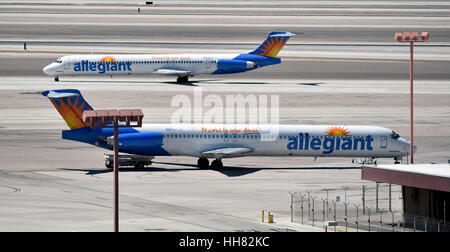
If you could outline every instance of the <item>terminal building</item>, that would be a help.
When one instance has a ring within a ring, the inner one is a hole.
[[[384,183],[402,185],[402,190],[404,225],[408,228],[413,228],[417,230],[440,232],[450,232],[450,216],[449,212],[450,198],[450,164],[421,164],[403,165],[397,164],[395,165],[363,166],[361,170],[362,175],[362,179],[367,180],[374,181],[378,183]]]

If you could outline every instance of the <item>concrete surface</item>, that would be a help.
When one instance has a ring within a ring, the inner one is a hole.
[[[426,30],[432,32],[432,43],[417,48],[415,96],[416,112],[415,141],[419,149],[415,156],[417,163],[446,162],[450,155],[449,46],[449,2],[400,1],[398,7],[382,1],[309,2],[282,1],[273,13],[267,13],[266,1],[248,1],[245,5],[246,10],[236,10],[234,0],[226,8],[218,7],[219,1],[199,2],[198,6],[186,1],[171,1],[151,9],[143,9],[141,17],[132,12],[137,5],[114,5],[105,10],[104,1],[95,6],[55,4],[27,4],[20,0],[17,4],[1,2],[0,21],[0,188],[0,231],[113,231],[112,173],[103,166],[103,150],[84,144],[61,140],[61,130],[66,129],[65,123],[47,99],[38,93],[44,90],[58,88],[79,88],[93,108],[142,108],[145,114],[144,123],[169,122],[171,114],[176,108],[170,106],[171,99],[178,94],[193,95],[194,88],[201,87],[205,95],[214,94],[224,97],[228,94],[275,94],[280,96],[280,122],[284,124],[371,124],[390,127],[408,139],[408,49],[392,41],[395,30]],[[247,157],[224,160],[224,169],[220,171],[202,170],[195,168],[196,159],[187,157],[157,157],[153,166],[144,170],[120,169],[120,230],[125,231],[231,231],[248,230],[271,231],[286,229],[301,231],[322,231],[289,222],[289,192],[362,185],[369,182],[360,180],[360,170],[350,159],[324,158],[314,162],[312,158]],[[280,54],[285,59],[282,64],[247,73],[223,76],[196,76],[190,85],[177,85],[173,79],[155,76],[127,77],[63,77],[58,84],[42,73],[42,68],[59,56],[74,53],[107,52],[205,52],[245,52],[255,47],[269,31],[281,29],[296,33]],[[262,209],[274,212],[275,225],[259,223]],[[205,13],[221,14],[222,22]],[[28,52],[23,52],[23,41],[28,41]],[[386,165],[393,160],[379,160]],[[96,23],[100,14],[103,21]],[[180,19],[185,25],[179,27]]]

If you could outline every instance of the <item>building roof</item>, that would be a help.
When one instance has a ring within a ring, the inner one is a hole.
[[[426,189],[450,192],[450,164],[424,164],[404,165],[398,164],[396,165],[363,166],[361,171],[362,179],[385,183],[395,184]]]

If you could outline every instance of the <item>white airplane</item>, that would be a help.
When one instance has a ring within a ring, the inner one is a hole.
[[[171,54],[167,55],[137,54],[111,55],[72,55],[59,58],[54,62],[43,68],[44,73],[54,77],[55,81],[59,81],[59,76],[96,75],[138,75],[157,74],[171,76],[177,76],[177,83],[184,83],[188,82],[188,77],[201,74],[229,74],[243,72],[270,65],[281,64],[281,59],[276,57],[289,38],[295,34],[288,32],[272,31],[264,41],[260,44],[258,48],[247,54]]]
[[[394,158],[396,162],[404,156],[409,155],[410,144],[391,129],[375,126],[306,125],[233,125],[211,124],[200,125],[188,124],[152,124],[137,128],[119,128],[119,152],[143,156],[189,156],[198,157],[198,167],[203,170],[209,167],[208,158],[212,158],[211,169],[222,169],[222,158],[228,158],[248,156],[300,156],[323,157],[386,158]],[[114,131],[110,128],[101,129],[91,128],[82,121],[82,111],[93,109],[84,99],[79,90],[73,89],[60,89],[56,90],[43,91],[43,95],[49,98],[71,129],[62,131],[62,138],[86,143],[112,150],[111,142]],[[278,133],[271,139],[265,139],[265,132],[276,129]]]

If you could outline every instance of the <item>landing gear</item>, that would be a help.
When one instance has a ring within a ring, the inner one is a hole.
[[[198,168],[201,169],[208,169],[209,165],[209,160],[206,158],[199,158],[198,162],[197,163]]]
[[[211,169],[216,170],[221,170],[223,168],[223,164],[221,160],[217,159],[211,162]]]
[[[141,169],[144,169],[145,167],[145,163],[143,162],[136,162],[138,163],[134,164],[135,169],[139,169],[137,170]]]
[[[400,162],[401,158],[395,157],[394,158],[394,164],[400,164]]]
[[[178,77],[177,79],[177,83],[187,83],[188,81],[188,76],[184,76],[182,77]]]
[[[58,82],[59,80],[59,79],[57,75],[54,79],[55,82]]]
[[[209,160],[206,158],[199,158],[197,164],[198,168],[201,169],[208,169],[209,167]],[[223,164],[221,160],[220,159],[216,159],[211,162],[211,169],[214,170],[219,170],[223,168]]]

